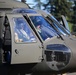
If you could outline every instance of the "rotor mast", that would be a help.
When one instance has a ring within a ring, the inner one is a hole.
[[[21,0],[21,2],[25,3],[27,1],[25,0]]]

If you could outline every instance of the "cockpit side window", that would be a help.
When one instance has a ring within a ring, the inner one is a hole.
[[[17,18],[13,18],[14,24],[14,32],[15,38],[15,42],[18,43],[24,42],[25,43],[32,42],[36,42],[36,39],[32,31],[24,19],[25,18],[19,17]]]
[[[53,25],[60,34],[65,35],[70,35],[70,32],[61,25],[60,24],[53,16],[47,16],[46,18],[50,21],[51,20],[53,24]]]
[[[58,35],[55,30],[49,23],[50,22],[48,22],[41,16],[30,16],[30,18],[36,28],[36,29],[40,35],[43,40],[45,40],[49,38],[51,38]]]

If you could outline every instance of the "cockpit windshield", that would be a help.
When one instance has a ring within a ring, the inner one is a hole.
[[[49,24],[51,23],[49,23],[41,16],[30,16],[30,18],[36,28],[36,29],[44,41],[45,40],[49,38],[51,38],[58,35],[54,28]]]
[[[48,17],[47,15],[47,19],[52,20],[53,24],[58,31],[59,32],[63,35],[70,35],[70,31],[69,31],[62,26],[54,17],[49,15]]]

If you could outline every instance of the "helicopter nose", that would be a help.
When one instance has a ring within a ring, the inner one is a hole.
[[[64,69],[69,63],[71,56],[71,50],[67,47],[65,45],[59,44],[53,44],[51,45],[47,45],[47,47],[45,51],[45,60],[48,66],[53,70],[58,71]]]

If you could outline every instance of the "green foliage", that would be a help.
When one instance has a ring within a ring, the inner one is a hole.
[[[73,32],[73,24],[70,22],[68,22],[69,28],[70,28],[70,32]]]
[[[73,8],[74,14],[73,12],[72,21],[75,25],[76,23],[76,1],[74,1],[74,5],[75,5]]]
[[[60,16],[62,15],[66,16],[71,17],[72,13],[71,9],[72,5],[72,2],[68,2],[67,0],[47,0],[49,1],[45,4],[44,5],[45,9],[46,8],[49,6],[51,7],[48,9],[52,9],[49,11],[56,16],[58,18],[62,17]]]
[[[73,12],[72,20],[73,26],[72,28],[73,32],[76,32],[76,1],[74,1]]]
[[[72,3],[71,2],[67,2],[67,0],[54,0],[55,10],[55,12],[54,13],[57,18],[60,18],[61,16],[62,15],[70,17],[72,14],[71,9]]]

